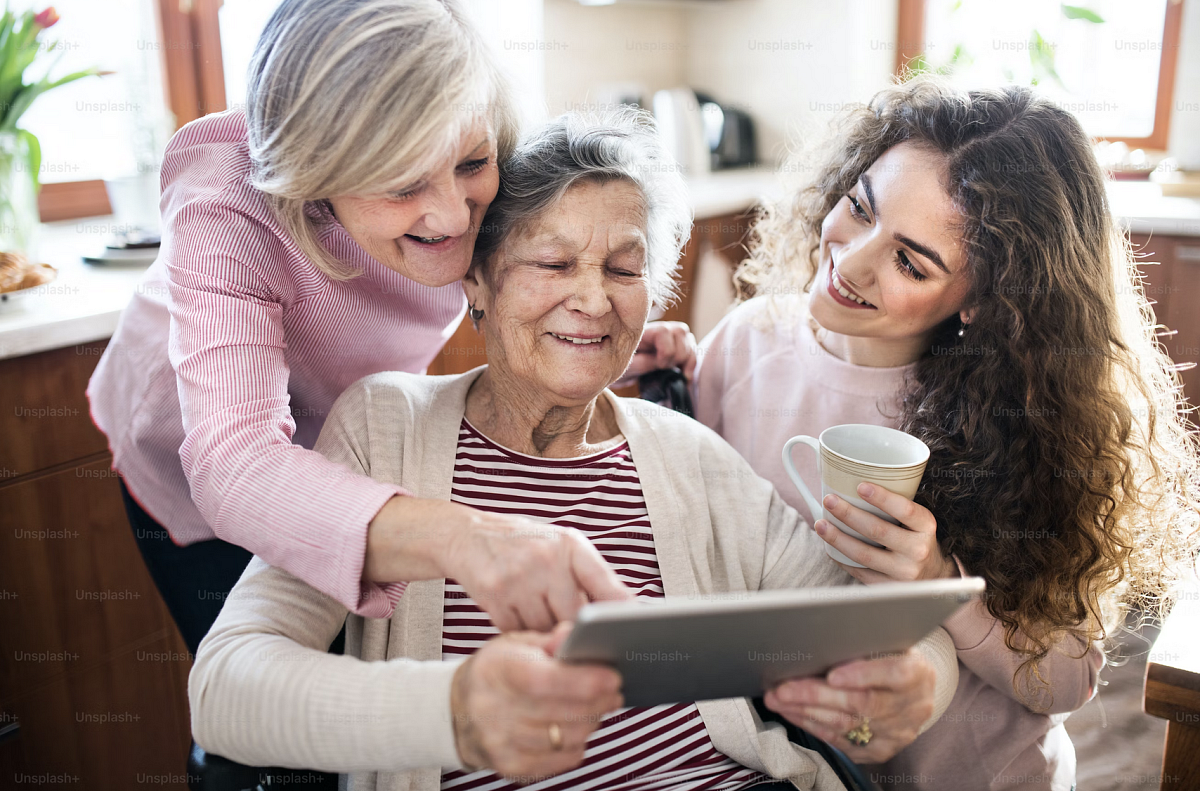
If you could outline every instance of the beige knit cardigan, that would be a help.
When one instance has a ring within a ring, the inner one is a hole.
[[[219,617],[199,649],[189,681],[193,736],[206,750],[247,764],[310,768],[343,773],[342,787],[360,791],[437,791],[443,770],[462,768],[456,751],[448,693],[456,662],[442,662],[443,579],[411,582],[390,619],[363,619],[286,572],[254,559],[230,594]],[[791,507],[718,435],[695,421],[641,400],[619,398],[606,390],[636,465],[649,515],[665,593],[669,597],[855,583],[824,552],[823,543]],[[401,486],[416,496],[449,500],[458,433],[469,388],[484,368],[442,378],[391,372],[374,375],[353,384],[335,403],[315,448],[356,473]],[[714,747],[743,765],[792,782],[800,789],[836,790],[844,787],[818,755],[789,742],[780,724],[763,724],[746,698],[697,703]],[[957,659],[950,638],[940,627],[918,644],[939,674],[932,723],[947,707],[957,686]],[[325,653],[344,623],[347,629],[346,655]]]

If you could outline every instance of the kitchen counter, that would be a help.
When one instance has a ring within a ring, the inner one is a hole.
[[[38,260],[58,268],[58,275],[55,280],[7,302],[0,303],[0,359],[9,358],[106,339],[114,332],[121,312],[137,289],[146,266],[95,266],[82,263],[82,254],[100,251],[113,234],[112,217],[97,217],[42,225]]]
[[[101,217],[43,225],[40,259],[60,269],[57,280],[9,303],[0,304],[0,359],[92,342],[111,337],[121,312],[135,291],[146,267],[101,267],[83,264],[80,255],[100,249],[112,234],[112,218]],[[1111,182],[1108,189],[1115,216],[1133,233],[1200,237],[1200,199],[1163,197],[1157,185],[1146,182]],[[697,220],[743,212],[763,200],[775,200],[785,195],[782,177],[771,169],[759,169],[719,171],[705,177],[686,180],[689,197]]]

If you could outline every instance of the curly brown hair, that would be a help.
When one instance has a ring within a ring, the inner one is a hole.
[[[852,109],[814,166],[812,182],[761,213],[752,231],[750,255],[737,272],[738,297],[810,291],[817,271],[822,221],[872,164],[891,147],[907,141],[938,153],[945,163],[945,188],[960,216],[974,318],[961,338],[957,314],[935,329],[931,348],[917,361],[902,398],[901,428],[928,443],[932,455],[916,499],[936,516],[940,547],[988,582],[987,608],[1004,625],[1007,646],[1025,656],[1013,686],[1035,706],[1048,705],[1048,692],[1037,663],[1066,634],[1088,643],[1108,637],[1128,604],[1152,612],[1167,602],[1174,584],[1196,558],[1199,476],[1196,436],[1188,423],[1175,368],[1156,339],[1155,324],[1128,242],[1112,220],[1103,174],[1084,131],[1072,115],[1026,87],[963,91],[929,77],[880,91],[868,105]],[[793,157],[791,170],[805,171],[805,158]]]

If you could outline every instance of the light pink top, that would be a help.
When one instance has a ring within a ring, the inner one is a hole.
[[[743,454],[757,473],[773,482],[785,500],[812,522],[805,502],[784,471],[780,453],[786,440],[801,433],[817,437],[824,428],[846,422],[898,426],[900,392],[909,368],[869,368],[846,363],[821,348],[809,327],[801,297],[778,299],[779,311],[771,313],[767,299],[757,298],[738,306],[703,340],[695,390],[697,419],[715,430]],[[1100,642],[1083,652],[1082,643],[1062,647],[1080,659],[1054,649],[1040,665],[1040,671],[1051,686],[1053,700],[1048,713],[1034,713],[1017,699],[1011,680],[1022,659],[1005,646],[1002,626],[978,602],[964,608],[943,625],[957,647],[960,675],[955,697],[939,721],[889,763],[865,768],[882,788],[958,791],[965,789],[1041,789],[1069,791],[1075,782],[1075,753],[1062,722],[1092,697],[1105,660]],[[793,456],[803,479],[814,492],[821,490],[813,453],[799,447]]]
[[[240,545],[367,617],[388,617],[404,586],[379,587],[361,582],[368,524],[385,502],[402,490],[353,473],[310,450],[335,399],[352,381],[385,370],[422,372],[445,343],[465,310],[465,298],[458,282],[442,288],[424,287],[381,265],[362,250],[328,211],[313,210],[327,221],[321,237],[331,252],[363,274],[347,281],[330,280],[305,257],[277,223],[262,194],[247,183],[250,167],[245,116],[232,111],[207,116],[180,129],[167,147],[161,175],[163,247],[125,311],[87,389],[94,421],[108,437],[115,465],[135,499],[183,545],[216,537]]]

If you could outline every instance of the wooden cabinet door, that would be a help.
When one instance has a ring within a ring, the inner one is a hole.
[[[1200,238],[1133,234],[1131,240],[1145,279],[1145,295],[1153,301],[1156,319],[1169,333],[1160,339],[1172,360],[1185,368],[1180,372],[1185,396],[1191,405],[1200,405]]]
[[[27,777],[26,783],[104,791],[150,787],[183,789],[190,728],[185,687],[191,659],[144,565],[125,514],[116,479],[107,458],[0,487],[0,715],[5,723],[19,721],[20,735],[0,744],[0,787],[14,778]]]
[[[0,361],[0,438],[0,482],[108,450],[106,438],[92,423],[85,393],[88,381],[107,345],[107,341],[64,348]]]

